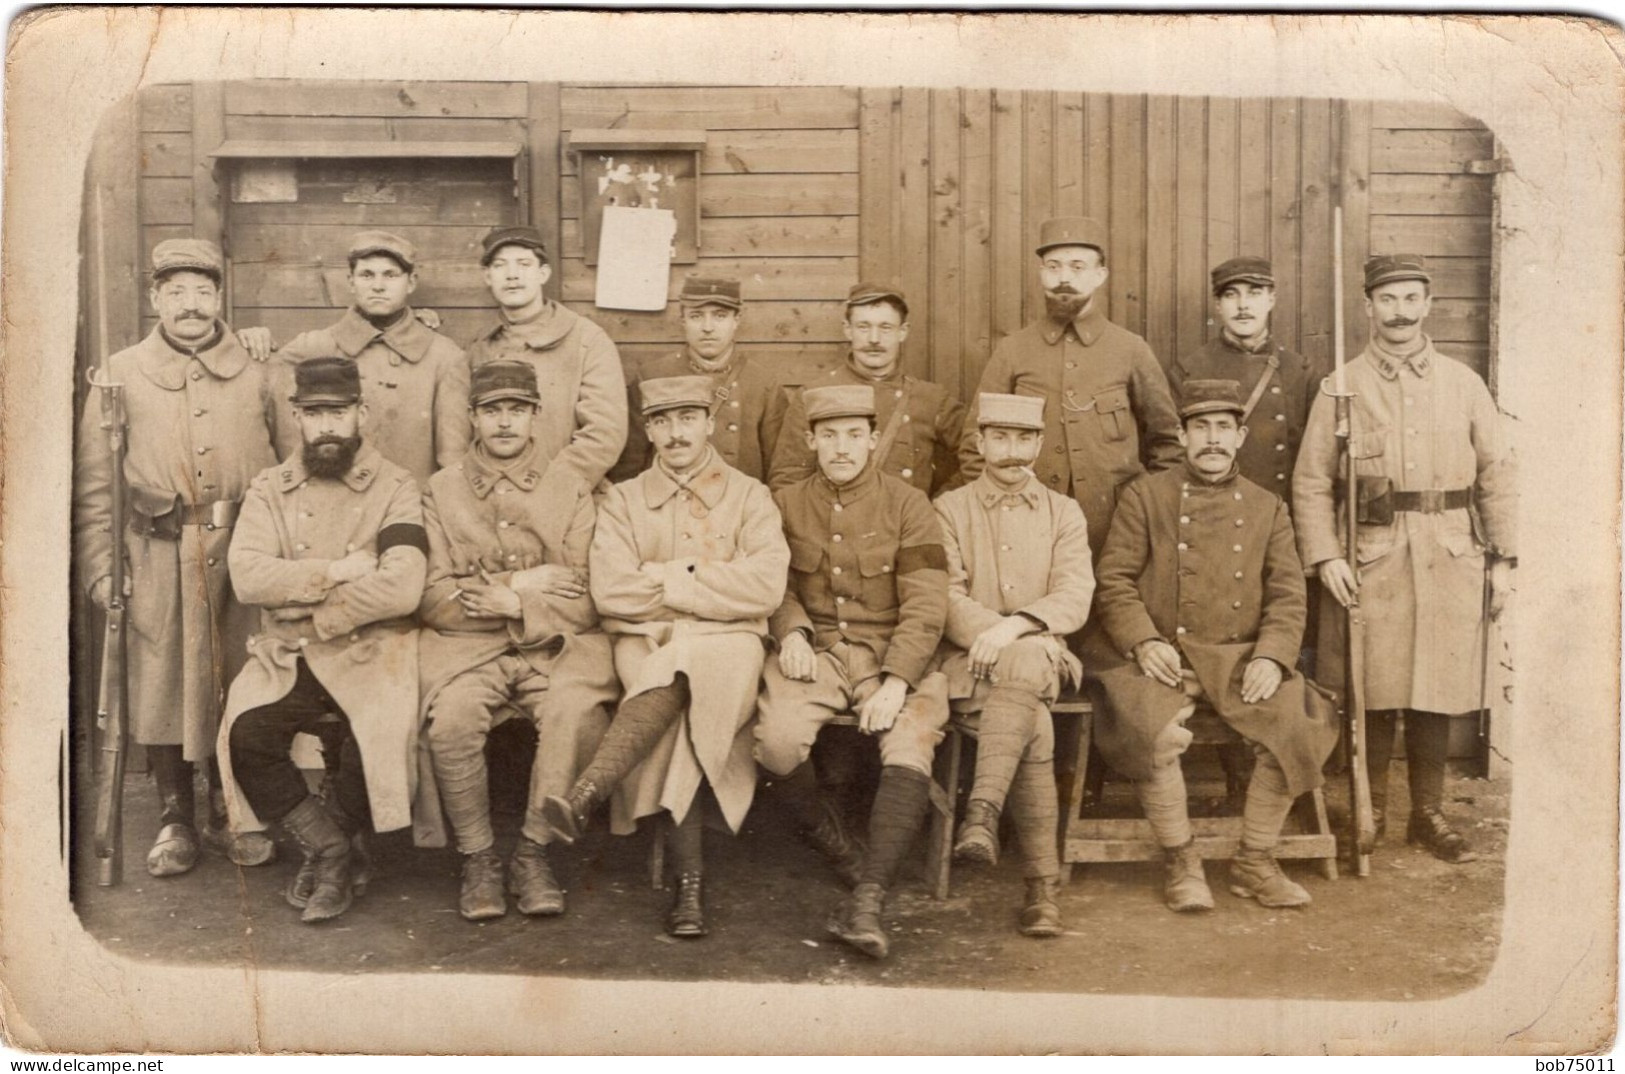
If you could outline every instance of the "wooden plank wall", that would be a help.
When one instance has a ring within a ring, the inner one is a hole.
[[[563,246],[562,297],[570,307],[600,323],[619,344],[629,374],[646,358],[670,352],[681,339],[675,297],[686,275],[716,273],[741,278],[746,304],[738,340],[778,361],[824,363],[842,353],[841,301],[858,278],[859,206],[859,99],[857,90],[835,87],[660,87],[593,84],[561,86],[559,163]],[[595,309],[596,270],[584,264],[579,218],[580,192],[576,155],[566,150],[570,130],[604,128],[701,129],[708,133],[701,161],[701,219],[698,263],[672,266],[669,307],[659,314]]]

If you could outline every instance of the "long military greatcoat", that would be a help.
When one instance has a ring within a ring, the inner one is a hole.
[[[262,367],[252,361],[223,323],[217,343],[199,352],[177,348],[157,328],[138,344],[112,356],[98,374],[123,384],[128,426],[125,472],[129,511],[170,517],[198,505],[240,501],[254,476],[274,461],[275,408]],[[232,529],[199,521],[180,526],[178,539],[139,535],[129,530],[121,536],[132,592],[128,602],[127,657],[131,735],[138,744],[181,745],[187,760],[212,757],[225,689],[242,664],[255,615],[230,593],[226,555]],[[99,391],[92,390],[80,425],[76,463],[74,514],[79,577],[87,591],[111,573],[115,542],[111,529],[113,465]]]
[[[679,484],[658,463],[638,477],[613,487],[602,503],[590,553],[590,590],[607,632],[614,636],[614,659],[626,698],[672,683],[678,674],[686,675],[692,700],[688,712],[618,789],[612,809],[612,829],[621,834],[633,830],[637,818],[665,809],[684,818],[702,779],[708,779],[728,824],[737,831],[752,800],[756,779],[749,725],[755,711],[769,618],[783,599],[790,557],[779,512],[765,486],[729,467],[715,453],[686,484]]]
[[[1391,524],[1359,526],[1356,549],[1361,603],[1367,622],[1365,656],[1366,705],[1372,709],[1410,708],[1453,715],[1480,707],[1485,546],[1505,556],[1515,556],[1514,464],[1505,442],[1500,415],[1482,380],[1463,364],[1437,352],[1430,342],[1410,360],[1396,360],[1370,347],[1346,367],[1348,389],[1355,394],[1353,452],[1359,477],[1388,477],[1396,490],[1470,490],[1473,507],[1433,512],[1397,512]],[[1294,481],[1299,543],[1303,561],[1311,566],[1345,555],[1342,524],[1332,496],[1339,464],[1334,399],[1322,396],[1314,405]],[[1341,681],[1335,646],[1322,644],[1320,676]]]
[[[232,724],[241,713],[280,701],[294,686],[299,657],[342,709],[362,756],[374,827],[381,833],[408,826],[416,815],[424,821],[413,833],[418,845],[444,845],[432,774],[418,767],[418,636],[412,617],[423,591],[426,564],[420,493],[410,475],[365,444],[343,480],[310,479],[297,456],[256,476],[247,495],[229,553],[232,584],[240,600],[263,608],[260,631],[249,640],[250,660],[232,684],[220,733],[220,756],[234,832],[263,827],[234,782],[227,745]],[[327,577],[328,565],[356,550],[380,553],[377,570],[359,579],[334,585]],[[275,619],[270,610],[292,605],[310,606],[311,617],[284,623]]]
[[[1097,611],[1115,653],[1091,652],[1108,705],[1097,721],[1097,742],[1107,762],[1130,779],[1149,779],[1153,741],[1186,703],[1184,693],[1143,674],[1131,653],[1137,643],[1158,638],[1174,644],[1218,715],[1242,735],[1268,748],[1280,762],[1294,796],[1320,785],[1320,766],[1335,744],[1338,731],[1331,707],[1294,669],[1305,624],[1305,583],[1284,501],[1235,473],[1212,484],[1187,465],[1140,478],[1124,488],[1106,545],[1097,562]],[[1251,704],[1241,701],[1241,682],[1247,663],[1260,656],[1275,661],[1283,671],[1282,685],[1270,699]]]

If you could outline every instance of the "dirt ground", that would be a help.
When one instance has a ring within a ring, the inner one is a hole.
[[[596,829],[579,845],[553,854],[570,903],[562,918],[527,919],[515,913],[481,925],[462,921],[455,909],[460,862],[454,851],[415,849],[406,833],[374,838],[377,878],[348,914],[320,926],[304,926],[281,896],[297,857],[287,844],[271,866],[242,870],[212,852],[186,877],[158,880],[145,875],[142,861],[156,827],[156,798],[145,778],[132,778],[127,789],[125,883],[98,889],[87,847],[80,847],[74,897],[87,931],[118,953],[142,961],[320,969],[343,974],[399,971],[540,974],[591,978],[836,983],[1055,992],[1388,1000],[1435,999],[1472,988],[1484,979],[1497,954],[1502,914],[1510,780],[1450,779],[1447,808],[1480,853],[1477,862],[1451,867],[1404,843],[1404,768],[1395,765],[1391,806],[1398,828],[1379,846],[1369,878],[1326,880],[1307,862],[1285,866],[1315,897],[1312,907],[1269,911],[1225,891],[1226,862],[1207,863],[1218,906],[1210,914],[1174,915],[1160,901],[1161,866],[1147,863],[1079,866],[1062,894],[1066,935],[1043,942],[1021,937],[1014,928],[1023,887],[1013,861],[984,872],[956,868],[950,898],[938,902],[927,893],[915,868],[887,901],[893,955],[876,963],[825,936],[823,920],[844,891],[817,855],[796,836],[790,806],[766,788],[737,839],[708,832],[709,938],[678,942],[661,931],[670,894],[650,887],[647,834],[618,838]],[[499,850],[512,845],[519,817],[511,801],[497,813]],[[1336,780],[1327,789],[1334,820],[1342,814],[1343,786]]]

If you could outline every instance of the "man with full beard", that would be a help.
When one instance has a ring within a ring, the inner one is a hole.
[[[355,361],[335,356],[309,358],[297,366],[293,403],[303,442],[300,453],[256,476],[248,492],[229,553],[230,577],[239,601],[261,607],[261,631],[247,642],[251,659],[230,687],[219,745],[234,830],[254,830],[266,822],[279,823],[298,840],[305,854],[307,878],[295,878],[286,894],[308,924],[342,915],[365,882],[351,840],[367,830],[389,831],[410,825],[412,796],[418,790],[414,762],[418,724],[417,633],[412,618],[424,588],[427,546],[418,487],[406,470],[388,461],[359,435],[367,414]],[[312,796],[288,752],[297,733],[312,733],[334,718],[347,726],[330,800]]]
[[[1179,424],[1165,375],[1144,339],[1108,321],[1100,289],[1107,279],[1105,226],[1088,217],[1064,217],[1044,221],[1036,249],[1039,277],[1045,293],[1046,316],[1000,341],[983,372],[977,392],[1040,396],[1045,399],[1045,449],[1034,466],[1042,486],[1077,500],[1085,515],[1091,548],[1099,550],[1109,527],[1118,488],[1144,471],[1166,469],[1180,462]],[[984,464],[978,449],[979,418],[973,409],[965,422],[959,450],[961,474],[969,481],[981,472]]]

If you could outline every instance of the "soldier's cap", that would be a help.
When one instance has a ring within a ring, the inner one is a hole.
[[[741,285],[738,279],[713,277],[687,276],[679,296],[679,303],[685,307],[697,307],[707,305],[716,305],[735,310],[742,309]]]
[[[1212,270],[1211,275],[1213,294],[1218,295],[1229,285],[1240,282],[1271,286],[1276,285],[1271,262],[1264,258],[1256,256],[1240,256],[1226,261]]]
[[[152,271],[154,284],[172,272],[185,270],[200,272],[211,276],[217,284],[223,282],[224,260],[220,248],[212,242],[200,239],[170,239],[157,243],[152,252]]]
[[[306,359],[295,366],[295,391],[288,399],[296,406],[345,406],[357,403],[361,398],[361,383],[357,364],[346,356],[320,356]]]
[[[1101,222],[1093,218],[1082,216],[1052,217],[1041,224],[1038,242],[1034,252],[1040,256],[1048,249],[1060,246],[1079,245],[1095,248],[1103,258],[1106,250],[1107,229]]]
[[[639,383],[641,397],[641,413],[646,416],[667,410],[686,407],[699,407],[709,410],[713,397],[713,385],[710,377],[702,374],[649,378]]]
[[[1041,431],[1045,429],[1044,414],[1045,400],[1041,397],[996,393],[979,393],[978,427],[994,426]]]
[[[543,238],[539,230],[533,227],[524,225],[513,225],[495,227],[483,237],[480,264],[487,267],[497,251],[504,246],[515,245],[528,248],[534,251],[543,263],[547,263],[549,259]]]
[[[473,367],[470,376],[470,406],[474,407],[501,400],[517,400],[539,405],[541,400],[534,366],[528,361],[505,359],[498,359]]]
[[[1364,264],[1364,290],[1367,295],[1375,288],[1384,284],[1405,280],[1417,280],[1431,284],[1431,275],[1427,272],[1424,259],[1420,255],[1408,254],[1371,255]]]
[[[375,255],[385,255],[395,259],[408,273],[416,267],[417,257],[414,245],[401,236],[382,230],[369,230],[358,233],[352,238],[347,257],[352,266],[362,258]]]
[[[1203,414],[1227,411],[1235,413],[1239,422],[1245,415],[1245,408],[1241,400],[1240,385],[1236,380],[1213,379],[1194,379],[1183,382],[1181,393],[1183,404],[1180,410],[1181,421]]]
[[[870,282],[860,282],[850,289],[849,294],[843,305],[843,313],[849,313],[852,308],[866,305],[881,301],[889,301],[896,304],[901,310],[903,319],[906,323],[908,316],[908,304],[900,289],[886,285]]]
[[[839,418],[856,417],[875,418],[876,412],[874,387],[867,385],[832,385],[803,389],[803,401],[809,429],[819,421]]]

